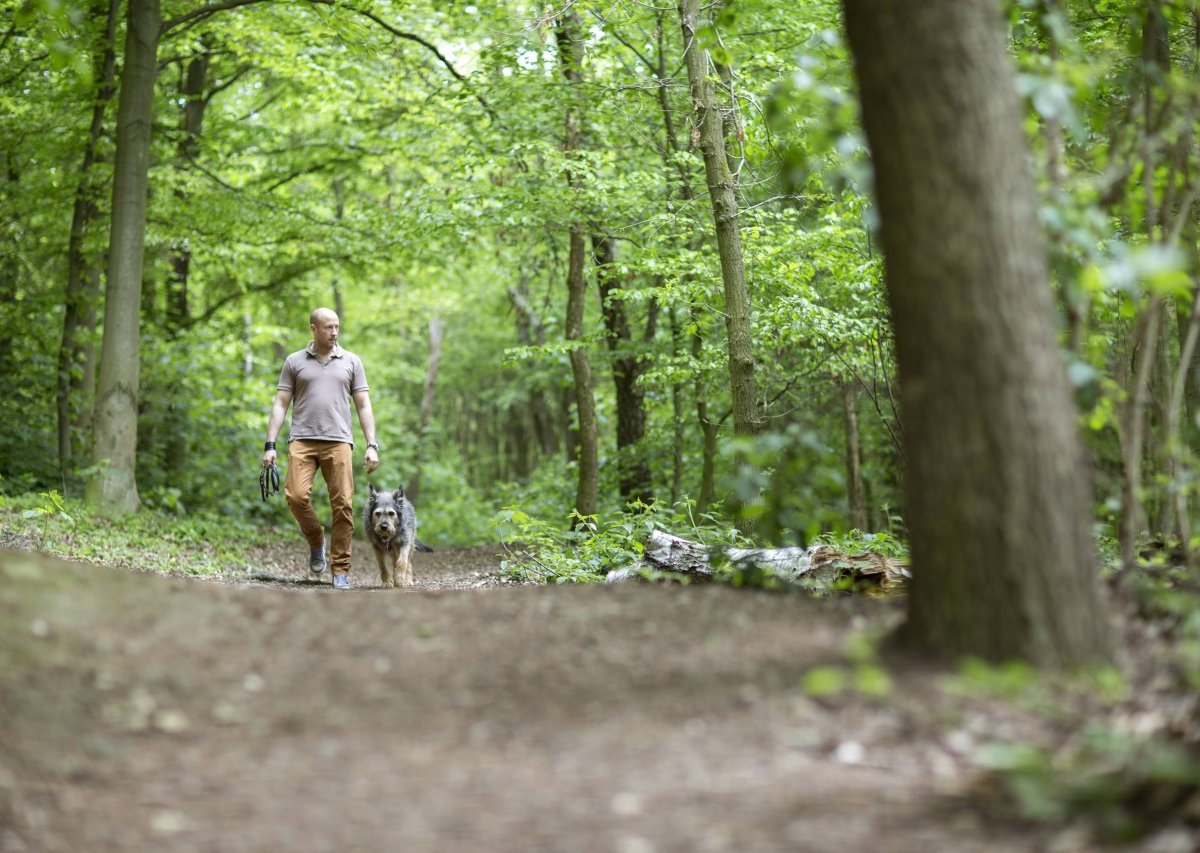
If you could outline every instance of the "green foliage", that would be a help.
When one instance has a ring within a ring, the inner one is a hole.
[[[844,652],[847,661],[845,665],[815,667],[806,671],[801,681],[801,689],[809,696],[817,699],[834,697],[849,693],[870,699],[880,700],[885,698],[892,692],[893,682],[890,673],[879,661],[878,648],[884,637],[877,634],[861,632],[852,635],[848,638]]]
[[[1200,581],[1193,572],[1179,566],[1148,566],[1133,572],[1127,572],[1119,578],[1120,585],[1132,595],[1139,615],[1152,621],[1171,637],[1172,643],[1164,652],[1185,682],[1194,689],[1200,690]]]
[[[561,583],[601,582],[609,572],[632,566],[641,560],[645,538],[655,529],[671,530],[694,541],[713,546],[741,544],[739,535],[731,525],[712,515],[696,516],[693,502],[685,501],[673,508],[657,503],[646,505],[635,503],[624,512],[607,514],[604,518],[572,516],[562,522],[552,522],[508,505],[493,517],[493,527],[508,551],[508,558],[501,563],[501,573],[514,580]]]
[[[31,519],[46,516],[56,516],[70,524],[74,525],[74,519],[66,510],[65,500],[55,489],[48,492],[42,492],[38,496],[45,499],[43,503],[21,513],[22,518]]]
[[[903,560],[909,557],[909,549],[906,542],[886,532],[866,533],[855,529],[844,532],[829,532],[818,535],[813,542],[817,545],[826,545],[838,551],[851,554],[863,551],[870,551],[889,557]]]
[[[116,522],[91,514],[80,502],[64,498],[52,492],[8,497],[0,508],[0,545],[28,547],[66,559],[95,562],[152,572],[206,575],[234,569],[240,570],[249,564],[248,549],[269,541],[268,533],[235,519],[208,515],[178,516],[170,513],[140,512]]]
[[[1027,744],[997,742],[986,745],[975,753],[974,761],[998,782],[1016,814],[1032,822],[1059,823],[1083,817],[1093,820],[1107,841],[1132,842],[1161,826],[1162,821],[1200,788],[1200,759],[1180,745],[1157,738],[1149,738],[1100,726],[1091,726],[1079,738],[1060,749],[1051,750]]]

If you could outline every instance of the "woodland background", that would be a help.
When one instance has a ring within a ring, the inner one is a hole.
[[[671,783],[647,800],[646,824],[669,839],[671,803],[697,808],[689,829],[713,840],[713,824],[743,822],[779,842],[754,809],[772,795],[791,828],[803,788],[834,839],[897,837],[897,849],[938,849],[917,831],[897,835],[881,782],[904,794],[937,833],[1005,846],[992,825],[949,823],[936,779],[956,804],[1009,802],[1008,815],[1065,828],[1048,849],[1090,849],[1089,820],[1101,839],[1149,838],[1147,850],[1194,850],[1200,799],[1200,628],[1194,516],[1200,459],[1200,144],[1200,7],[1195,0],[848,0],[833,2],[566,0],[556,3],[348,0],[0,0],[0,323],[8,349],[7,428],[0,432],[0,545],[142,571],[203,576],[210,583],[164,582],[3,550],[3,676],[18,787],[0,786],[0,811],[40,838],[42,799],[57,797],[63,831],[109,833],[120,850],[148,831],[140,805],[180,763],[175,737],[190,727],[197,779],[261,808],[268,785],[226,789],[246,765],[240,722],[258,719],[285,752],[303,726],[323,737],[313,701],[378,710],[384,730],[409,723],[394,707],[428,708],[429,736],[472,730],[444,765],[455,774],[478,758],[474,724],[508,713],[557,761],[560,721],[586,740],[616,704],[630,717],[607,730],[681,748],[651,761]],[[261,446],[282,358],[307,342],[308,312],[322,304],[339,312],[345,346],[364,358],[383,452],[376,485],[407,485],[434,553],[411,594],[372,590],[363,547],[349,599],[308,576],[284,501],[259,497]],[[864,548],[912,567],[904,600],[865,600],[852,582],[817,588],[738,564],[717,566],[719,580],[804,594],[762,595],[684,585],[486,590],[519,582],[595,582],[640,560],[653,527],[716,545],[828,544],[837,559]],[[533,773],[528,796],[509,786],[512,739],[500,727],[484,763],[505,771],[499,790],[551,822],[647,767],[638,749],[627,773],[605,741],[570,788]],[[354,622],[456,653],[454,658],[323,653],[353,615]],[[672,787],[698,759],[720,780],[757,778],[734,809]],[[243,823],[195,818],[244,842],[244,830],[284,833],[268,849],[312,842],[303,825],[240,811]],[[648,701],[660,687],[697,713],[726,711],[731,738],[694,732]],[[275,767],[283,790],[305,781],[314,747]],[[422,786],[458,827],[464,815],[453,785]],[[102,721],[121,750],[79,740],[116,684]],[[857,795],[808,783],[855,764]],[[229,685],[264,701],[261,715],[220,704]],[[334,721],[359,719],[360,757],[375,758],[375,721],[333,713]],[[791,749],[808,756],[773,780],[757,771]],[[933,660],[961,667],[948,689],[919,667]],[[505,809],[473,815],[487,834]],[[345,779],[377,778],[348,758]],[[391,762],[395,779],[426,778]]]
[[[721,267],[676,9],[639,3],[430,3],[228,2],[203,7],[167,1],[153,65],[143,265],[137,282],[138,322],[112,331],[136,346],[136,494],[127,506],[288,524],[283,502],[262,503],[254,481],[266,418],[282,356],[304,345],[310,308],[327,304],[341,314],[345,345],[365,358],[384,451],[377,482],[417,484],[424,536],[439,543],[487,541],[497,509],[563,526],[573,509],[609,520],[636,499],[696,518],[738,515],[764,545],[853,530],[904,539],[902,432],[869,169],[837,2],[790,5],[749,0],[706,6],[694,40],[709,53],[743,247],[754,406],[737,429]],[[1093,461],[1098,541],[1187,541],[1197,445],[1197,352],[1187,336],[1195,313],[1197,152],[1197,16],[1192,2],[1023,0],[1004,4],[1040,191],[1040,221],[1050,250],[1061,337]],[[0,322],[10,331],[10,427],[0,435],[0,487],[6,493],[80,495],[111,466],[110,437],[93,434],[106,295],[111,292],[116,125],[127,22],[119,3],[10,2],[2,38]],[[587,459],[591,413],[578,414],[579,354],[587,363],[596,427],[594,464]],[[574,277],[585,288],[571,329],[568,294]],[[596,476],[595,499],[581,498],[584,478]]]

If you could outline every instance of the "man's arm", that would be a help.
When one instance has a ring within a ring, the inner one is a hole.
[[[380,463],[375,434],[375,425],[372,407],[369,398],[369,391],[360,391],[352,395],[358,414],[361,429],[368,446],[364,458],[366,470],[370,473],[377,469]]]
[[[277,438],[280,431],[293,395],[293,391],[280,389],[277,394],[273,404],[268,426],[266,441],[268,446],[262,458],[262,464],[265,468],[275,462],[277,455],[273,445]]]

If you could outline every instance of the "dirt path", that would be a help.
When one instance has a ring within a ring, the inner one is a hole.
[[[615,851],[986,851],[1094,849],[1079,837],[990,822],[965,804],[975,777],[962,753],[994,723],[961,706],[939,708],[931,675],[903,676],[885,700],[849,694],[818,702],[799,688],[806,671],[841,662],[849,633],[896,618],[894,601],[823,600],[708,586],[516,587],[499,583],[490,549],[418,555],[416,590],[379,590],[359,547],[355,591],[335,593],[305,576],[282,551],[214,582],[161,577],[54,561],[21,552],[0,552],[0,710],[7,724],[0,751],[0,850],[93,851]]]

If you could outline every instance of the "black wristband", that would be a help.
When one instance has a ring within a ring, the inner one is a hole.
[[[380,448],[378,444],[373,442],[372,443],[368,443],[366,446],[368,449],[373,448],[377,450],[377,453],[380,449]]]
[[[275,450],[276,446],[274,441],[266,441],[264,447],[264,452],[270,450]]]

